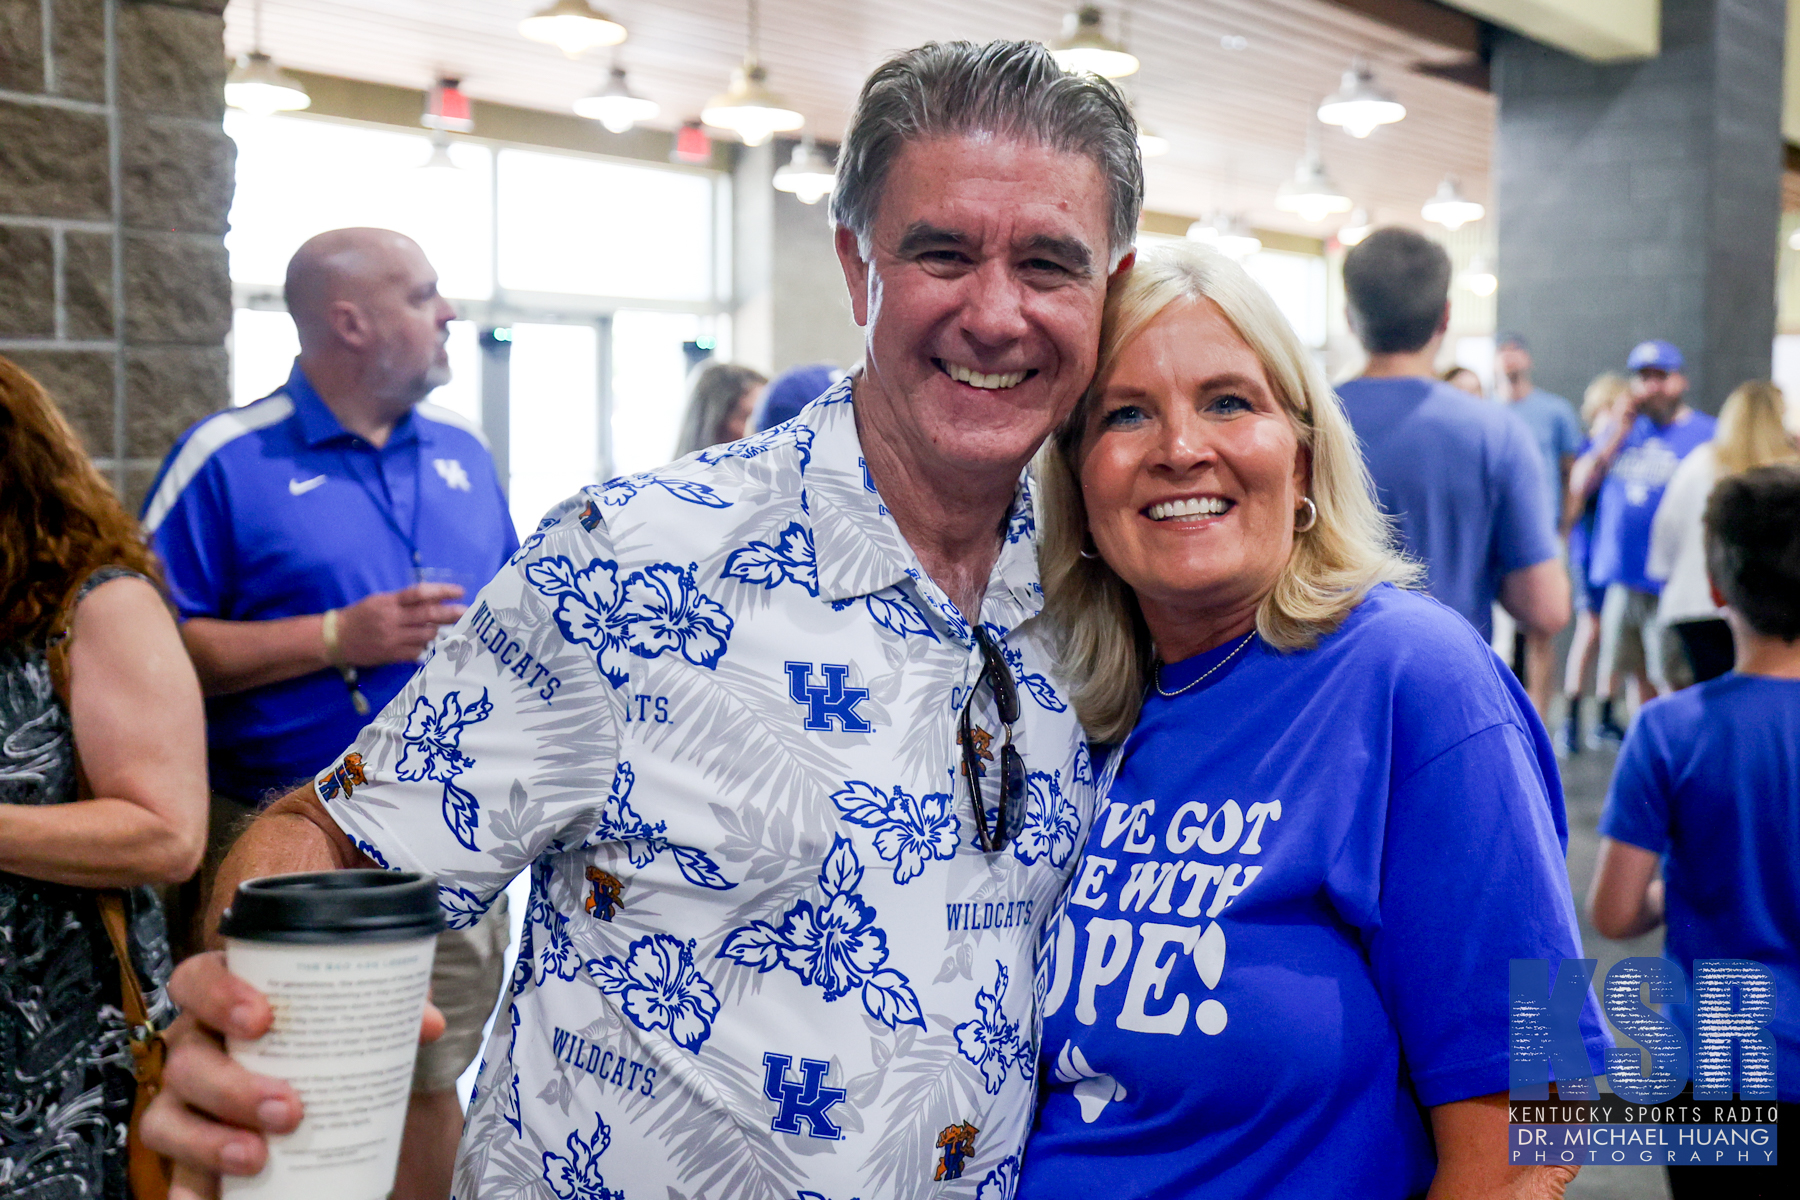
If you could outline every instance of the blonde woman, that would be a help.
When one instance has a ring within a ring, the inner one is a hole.
[[[1731,670],[1734,658],[1732,634],[1714,600],[1707,572],[1702,521],[1707,499],[1717,481],[1760,466],[1800,460],[1800,452],[1784,426],[1785,400],[1781,389],[1770,381],[1751,381],[1736,387],[1722,407],[1713,441],[1692,451],[1675,471],[1655,515],[1646,574],[1664,582],[1657,613],[1665,675],[1678,687],[1705,681]]]
[[[1146,252],[1108,299],[1097,377],[1041,459],[1047,611],[1062,627],[1062,668],[1089,734],[1107,744],[1095,819],[1069,897],[1049,921],[1041,961],[1043,1106],[1023,1163],[1019,1197],[1181,1196],[1257,1200],[1560,1195],[1572,1168],[1507,1166],[1508,960],[1580,957],[1563,853],[1564,817],[1549,742],[1520,686],[1473,629],[1445,606],[1406,588],[1418,571],[1395,554],[1346,419],[1311,358],[1268,298],[1237,265],[1210,250],[1184,247]],[[1582,1019],[1591,1056],[1605,1044],[1591,994]]]

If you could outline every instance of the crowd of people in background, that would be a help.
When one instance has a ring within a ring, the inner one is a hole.
[[[1784,1101],[1800,1081],[1800,902],[1791,855],[1800,844],[1800,456],[1773,383],[1742,383],[1714,418],[1690,405],[1681,350],[1645,340],[1573,405],[1537,387],[1526,335],[1496,339],[1493,400],[1466,366],[1440,373],[1452,266],[1442,246],[1409,229],[1375,230],[1343,262],[1349,321],[1367,362],[1336,390],[1243,269],[1193,246],[1133,258],[1135,126],[1109,86],[1071,83],[1036,50],[998,47],[896,58],[859,119],[880,124],[881,87],[989,98],[933,132],[934,175],[914,162],[917,130],[889,132],[867,196],[835,199],[851,286],[905,288],[918,228],[947,228],[944,254],[1000,254],[997,232],[928,181],[1014,154],[1016,205],[1061,274],[1021,291],[1027,308],[1061,287],[1080,298],[1042,321],[1058,353],[1014,364],[987,346],[976,299],[957,300],[965,366],[893,314],[869,350],[888,375],[809,364],[776,375],[716,361],[696,369],[665,488],[610,492],[605,521],[573,505],[520,544],[480,430],[426,399],[446,379],[448,306],[419,247],[387,230],[334,230],[302,245],[286,278],[301,354],[275,393],[197,424],[175,444],[134,523],[39,384],[0,358],[0,1187],[15,1191],[122,1177],[133,1090],[120,992],[142,985],[152,1022],[167,1023],[171,962],[204,951],[228,881],[286,862],[282,819],[336,833],[343,861],[381,866],[436,837],[477,850],[452,728],[488,718],[449,684],[439,646],[474,659],[522,741],[551,738],[526,710],[562,686],[544,648],[471,603],[500,572],[516,602],[527,578],[612,691],[647,662],[756,697],[749,672],[713,675],[730,637],[777,665],[796,631],[827,620],[844,645],[916,659],[965,707],[956,735],[971,826],[886,863],[894,888],[963,847],[998,854],[1049,911],[1072,875],[1078,903],[1100,910],[1115,828],[1073,817],[1054,798],[1099,778],[1126,803],[1170,790],[1268,797],[1252,837],[1287,846],[1256,893],[1216,873],[1211,919],[1235,900],[1231,968],[1328,961],[1339,1016],[1328,1080],[1285,1075],[1291,1107],[1249,1104],[1259,1144],[1304,1146],[1261,1165],[1245,1159],[1227,1090],[1278,1073],[1244,1031],[1294,1005],[1287,1028],[1323,1037],[1306,995],[1242,983],[1234,1009],[1196,1007],[1201,1042],[1143,1042],[1144,993],[1068,995],[1079,935],[1065,915],[1049,928],[1044,1087],[1021,1065],[997,1120],[1023,1146],[1032,1095],[1042,1106],[1031,1153],[993,1167],[1031,1195],[1173,1188],[1206,1177],[1225,1195],[1333,1194],[1359,1171],[1397,1196],[1487,1176],[1470,1151],[1504,1124],[1505,1020],[1468,974],[1510,957],[1580,957],[1548,721],[1560,678],[1567,705],[1557,750],[1624,741],[1591,908],[1602,934],[1632,937],[1668,920],[1671,958],[1739,954],[1779,974]],[[419,1055],[397,1196],[443,1200],[464,1118],[454,1092],[500,991],[508,923],[501,881],[438,947],[432,992],[449,1032]],[[711,797],[724,769],[637,730],[638,800],[621,761],[602,824],[654,858],[665,828],[629,814],[658,787]],[[881,972],[886,951],[847,965],[872,1027],[910,1023],[936,963]],[[485,888],[581,813],[484,813]],[[1116,922],[1085,921],[1085,965],[1159,936],[1225,962],[1224,937],[1129,918],[1121,895]],[[823,762],[861,725],[853,703],[785,662],[795,705],[811,704]],[[1019,935],[983,978],[997,1027],[1030,1003],[1033,948]],[[798,848],[778,869],[874,918],[848,888],[881,872],[834,847],[824,871]],[[163,1145],[214,1170],[254,1170],[256,1150],[164,1117]],[[704,529],[724,491],[769,510],[746,547],[713,563]],[[726,882],[717,863],[691,851],[658,886],[699,911]],[[1160,1124],[1096,1124],[1091,1061],[1111,1063],[1119,1113],[1160,1096]],[[1006,387],[1040,399],[991,429],[966,426],[964,394]],[[193,967],[190,1047],[229,988],[222,967]],[[1299,803],[1330,763],[1400,763],[1321,800]],[[365,761],[437,736],[444,762],[365,777]],[[589,579],[633,529],[667,561]],[[663,642],[626,644],[614,606],[657,604]],[[1048,438],[1042,459],[1043,590],[1022,466]],[[913,227],[874,206],[889,169],[912,182]],[[1039,105],[975,149],[1010,88],[1036,89]],[[543,867],[526,929],[566,940]],[[403,783],[433,795],[394,817],[369,795]],[[257,1130],[292,1128],[298,1101],[276,1088]],[[842,524],[801,527],[802,477]],[[100,892],[122,896],[124,961],[113,951]],[[208,1093],[190,1067],[180,1115],[198,1129]],[[1233,744],[1189,770],[1181,755],[1230,726]],[[671,970],[698,972],[681,938],[654,934]],[[476,1140],[520,1120],[517,1076],[510,1113],[489,1110]],[[707,595],[734,578],[755,595],[729,611]],[[872,800],[834,798],[855,823],[884,820]],[[1065,196],[1061,217],[1025,204],[1034,187]],[[1445,938],[1482,949],[1424,970]],[[1589,998],[1584,1030],[1596,1062],[1607,1042]],[[991,1097],[1008,1077],[1008,1058],[980,1066]],[[1056,634],[1019,633],[1045,603]],[[1560,672],[1554,642],[1573,612],[1576,626]],[[370,722],[411,684],[410,712]],[[745,948],[741,961],[769,972],[780,956]],[[802,982],[850,991],[789,959]],[[742,455],[699,452],[766,434]],[[933,698],[919,727],[948,722]]]

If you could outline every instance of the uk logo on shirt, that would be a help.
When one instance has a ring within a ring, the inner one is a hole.
[[[433,467],[449,488],[466,492],[471,490],[471,482],[465,470],[457,459],[436,458],[432,460]]]

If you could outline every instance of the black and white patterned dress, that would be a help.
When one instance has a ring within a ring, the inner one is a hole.
[[[59,1200],[81,1197],[127,1200],[125,1135],[135,1089],[120,998],[118,966],[91,890],[40,881],[0,871],[0,1194],[11,1200]],[[69,715],[54,693],[43,646],[0,645],[0,804],[55,804],[75,800],[74,756]],[[133,950],[153,1019],[160,1029],[174,1014],[163,990],[171,967],[162,911],[150,887],[126,892]],[[106,567],[92,575],[79,593],[83,596],[102,583],[132,572]]]

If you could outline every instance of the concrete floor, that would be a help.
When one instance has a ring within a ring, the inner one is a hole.
[[[1588,751],[1564,760],[1562,766],[1569,829],[1568,868],[1578,911],[1583,910],[1598,851],[1598,825],[1615,756],[1609,751]],[[1567,1200],[1669,1200],[1665,1171],[1658,1167],[1591,1166],[1581,1172],[1566,1193]],[[1586,956],[1597,959],[1596,982],[1620,959],[1635,956],[1655,956],[1661,953],[1662,936],[1660,931],[1626,942],[1609,941],[1594,931],[1582,913],[1581,929]]]

